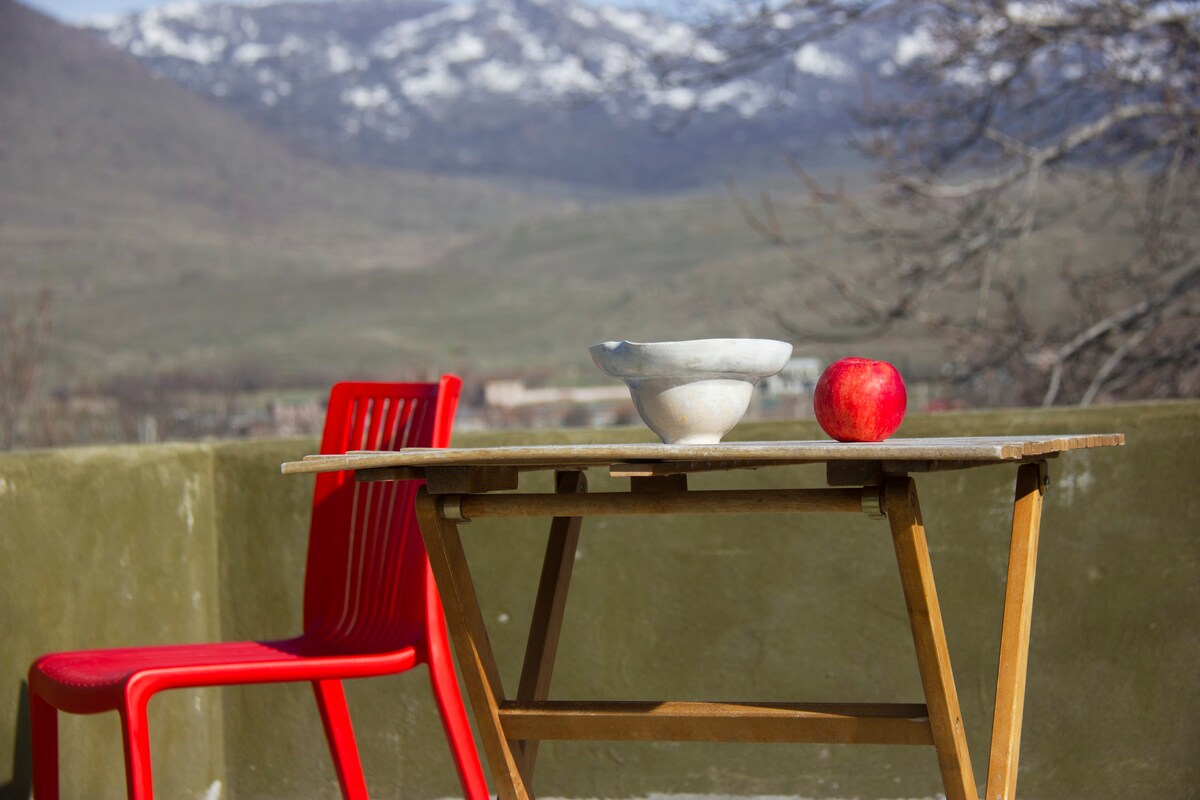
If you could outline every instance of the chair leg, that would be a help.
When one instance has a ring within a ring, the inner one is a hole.
[[[368,796],[363,772],[341,680],[318,680],[312,682],[315,696],[344,800],[367,800]]]
[[[147,710],[148,698],[130,697],[119,711],[122,728],[128,800],[153,800],[153,787],[149,731]]]
[[[487,800],[490,796],[454,669],[444,627],[438,625],[441,629],[439,638],[435,631],[430,631],[430,640],[441,639],[441,645],[431,642],[429,657],[429,671],[433,692],[466,800]]]
[[[30,691],[30,715],[33,769],[32,780],[33,795],[36,800],[59,800],[58,710],[37,694]]]

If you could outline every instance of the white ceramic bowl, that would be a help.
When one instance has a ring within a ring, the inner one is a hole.
[[[756,381],[781,371],[791,357],[792,345],[782,341],[758,339],[706,339],[689,341],[646,343],[615,341],[593,345],[588,349],[596,365],[607,374],[625,381],[642,420],[667,444],[715,444],[744,416]]]

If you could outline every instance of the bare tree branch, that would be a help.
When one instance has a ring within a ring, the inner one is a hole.
[[[891,59],[891,78],[871,81],[859,149],[879,167],[879,189],[851,196],[840,186],[824,185],[799,163],[791,166],[807,192],[809,214],[839,245],[840,264],[789,233],[770,194],[751,204],[732,183],[729,194],[749,227],[797,269],[796,296],[785,305],[758,300],[765,316],[798,341],[826,342],[926,332],[947,341],[945,372],[958,391],[996,402],[1082,403],[1184,392],[1199,393],[1200,241],[1200,5],[1162,0],[1058,0],[1052,3],[1000,3],[993,0],[924,0],[908,3],[831,0],[743,3],[711,3],[713,32],[727,60],[665,76],[697,87],[792,59],[800,47],[851,35],[870,26],[876,38],[897,30],[907,50]],[[848,261],[869,265],[852,273],[841,267]]]

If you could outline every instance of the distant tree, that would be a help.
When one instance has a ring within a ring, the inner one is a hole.
[[[857,195],[813,178],[809,165],[793,164],[808,191],[809,209],[856,257],[872,259],[864,272],[823,261],[792,236],[769,194],[752,203],[733,190],[746,221],[800,269],[795,298],[759,301],[761,309],[800,342],[877,338],[920,327],[945,338],[953,356],[945,368],[959,395],[1001,403],[1052,404],[1200,395],[1200,3],[1147,0],[960,0],[926,1],[804,0],[761,2],[711,0],[701,5],[709,37],[725,49],[720,60],[661,63],[661,81],[674,86],[710,86],[794,61],[797,53],[869,26],[900,32],[898,53],[878,72],[863,77],[862,133],[856,145],[878,170],[878,190]],[[1038,310],[1051,296],[1055,308]]]
[[[16,294],[0,300],[0,451],[9,450],[23,442],[22,433],[37,397],[43,371],[48,357],[51,328],[50,291],[44,288],[29,302],[22,303]]]

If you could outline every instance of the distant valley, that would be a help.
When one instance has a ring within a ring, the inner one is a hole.
[[[609,151],[612,129],[600,128],[589,142],[513,124],[508,137],[478,129],[476,142],[504,144],[480,170],[461,168],[415,146],[427,133],[389,151],[405,158],[371,156],[370,135],[339,150],[322,135],[320,119],[345,120],[327,109],[295,107],[278,119],[255,107],[236,70],[239,60],[282,68],[286,58],[263,51],[291,35],[271,19],[311,13],[313,31],[330,24],[330,36],[377,41],[376,25],[348,14],[332,26],[333,3],[206,7],[202,14],[224,15],[259,37],[231,45],[206,67],[227,77],[227,96],[190,83],[183,66],[201,66],[200,35],[178,27],[204,15],[178,6],[158,12],[159,35],[147,17],[114,22],[101,33],[66,27],[12,0],[0,0],[0,309],[27,309],[37,290],[50,288],[53,327],[43,391],[58,399],[120,396],[131,419],[168,412],[172,385],[220,397],[292,387],[307,393],[348,376],[420,377],[451,369],[473,377],[524,375],[561,383],[600,383],[584,348],[597,340],[779,335],[750,297],[765,292],[782,299],[793,274],[783,260],[747,228],[718,179],[734,175],[750,188],[772,169],[726,163],[681,139],[660,138],[638,114],[619,123],[651,150]],[[450,26],[471,24],[464,11],[398,0],[362,0],[346,8],[411,15],[391,24],[392,35],[433,30],[428,14]],[[525,107],[513,100],[511,110],[548,123],[557,112],[574,124],[604,108]],[[468,120],[461,106],[447,106],[442,145],[476,124],[498,124],[493,112]],[[311,75],[312,100],[353,98],[336,73]],[[540,156],[599,169],[603,176],[530,171]],[[583,5],[510,3],[512,10],[583,16]],[[780,207],[801,236],[806,223],[786,196]],[[906,347],[904,358],[936,359],[936,346]],[[749,124],[732,99],[721,124]],[[124,53],[105,39],[134,28]],[[611,163],[627,158],[633,181],[610,171]],[[469,7],[499,16],[505,4],[490,1]],[[451,26],[448,33],[469,52],[471,35]],[[702,135],[730,149],[719,126]],[[496,32],[527,24],[493,17]],[[659,159],[672,180],[650,179]],[[784,151],[764,144],[775,167]],[[479,108],[502,109],[502,97]]]
[[[242,19],[237,29],[258,30],[257,53],[270,38],[300,35],[278,20],[299,16],[317,31],[337,12],[335,4],[175,7],[112,23],[108,31],[139,30],[127,43],[142,59],[119,52],[94,33],[67,28],[11,0],[0,0],[0,116],[5,136],[0,156],[0,241],[6,291],[27,293],[46,283],[54,289],[56,361],[60,380],[93,380],[130,372],[254,367],[274,375],[467,365],[481,371],[582,363],[583,348],[597,338],[764,334],[769,326],[739,298],[739,284],[781,279],[782,265],[746,228],[720,185],[640,200],[626,188],[511,174],[490,181],[423,170],[381,170],[347,157],[317,158],[299,142],[280,141],[274,126],[151,73],[165,71],[147,48],[196,56],[200,39],[178,27],[189,20]],[[354,14],[401,14],[391,30],[433,32],[432,20],[466,26],[475,20],[460,7],[366,0],[350,4],[330,37],[375,29]],[[503,13],[556,13],[582,30],[607,17],[614,31],[637,17],[608,17],[572,3],[487,3],[469,7],[501,29],[522,30],[526,20],[503,21]],[[182,38],[150,34],[156,24]],[[533,140],[523,147],[531,156],[542,152]],[[613,157],[597,145],[595,159]],[[454,42],[469,35],[452,27]]]

